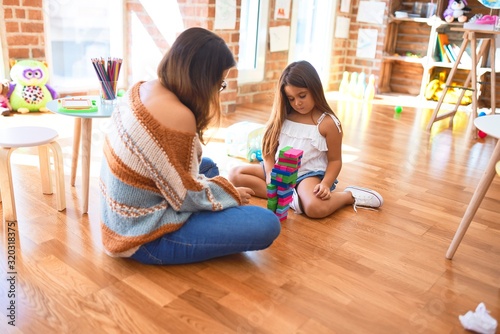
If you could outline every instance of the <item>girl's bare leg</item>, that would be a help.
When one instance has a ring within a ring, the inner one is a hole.
[[[296,190],[299,196],[301,207],[305,215],[311,218],[323,218],[328,216],[344,206],[353,204],[354,202],[351,192],[337,191],[330,192],[330,198],[325,200],[318,198],[313,191],[314,187],[320,182],[320,179],[316,177],[310,177],[301,181]]]
[[[262,165],[260,164],[247,164],[234,167],[229,172],[228,179],[234,186],[239,187],[247,187],[253,189],[255,193],[255,196],[262,198],[267,198],[267,186],[265,181],[265,177]]]

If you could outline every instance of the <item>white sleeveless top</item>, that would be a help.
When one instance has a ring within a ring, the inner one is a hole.
[[[333,114],[323,113],[319,119],[317,125],[304,124],[291,121],[287,119],[284,121],[279,139],[279,146],[276,155],[276,162],[279,155],[279,151],[286,146],[290,146],[304,151],[300,166],[298,173],[298,177],[312,171],[325,171],[328,163],[327,154],[328,149],[325,137],[322,136],[319,131],[319,126],[326,115],[331,116],[340,134],[341,132],[340,122]]]

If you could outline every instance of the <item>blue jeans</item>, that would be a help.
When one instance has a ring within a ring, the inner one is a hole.
[[[281,225],[275,214],[266,208],[255,206],[240,206],[218,211],[204,211],[193,213],[180,229],[174,232],[166,234],[157,239],[143,245],[130,257],[144,264],[180,264],[198,262],[227,255],[248,251],[265,249],[270,246],[280,233]],[[212,177],[218,174],[218,167],[209,159],[204,157],[199,169],[203,169],[208,177]]]
[[[215,162],[209,158],[203,157],[199,167],[199,173],[204,175],[209,178],[214,177],[219,175],[219,170]]]

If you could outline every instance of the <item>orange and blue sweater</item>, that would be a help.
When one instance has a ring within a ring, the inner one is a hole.
[[[139,92],[141,81],[132,87],[128,94],[128,104],[121,105],[114,111],[104,145],[104,156],[101,167],[100,182],[100,210],[102,241],[106,252],[112,256],[129,257],[142,245],[181,228],[194,212],[210,210],[217,211],[242,204],[238,192],[228,180],[220,176],[208,178],[198,173],[202,152],[202,147],[197,135],[178,131],[164,127],[150,114],[140,100]]]

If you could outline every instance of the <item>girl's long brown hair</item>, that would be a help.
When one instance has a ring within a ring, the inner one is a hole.
[[[233,55],[223,39],[217,35],[203,28],[195,27],[186,30],[179,35],[159,64],[157,74],[161,84],[175,94],[183,104],[189,108],[195,116],[198,137],[203,143],[203,132],[210,124],[219,122],[221,111],[219,96],[219,92],[223,78],[223,73],[236,65]]]
[[[320,111],[324,113],[329,113],[335,115],[333,111],[327,102],[319,75],[313,66],[308,61],[298,61],[288,65],[283,72],[277,84],[275,97],[270,117],[267,124],[263,139],[262,150],[263,156],[275,155],[279,144],[279,138],[284,120],[288,117],[286,116],[291,113],[293,109],[285,93],[285,86],[290,85],[301,88],[307,88],[312,96],[315,103],[315,107]]]

